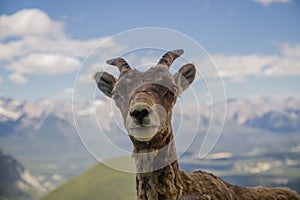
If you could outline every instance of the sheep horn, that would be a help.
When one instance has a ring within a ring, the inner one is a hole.
[[[174,60],[180,56],[184,53],[184,50],[182,49],[178,49],[170,51],[166,53],[165,53],[159,61],[158,64],[166,65],[169,68],[174,61]]]
[[[114,59],[107,60],[106,63],[110,65],[117,66],[119,70],[121,73],[120,77],[121,76],[124,75],[126,73],[130,70],[131,70],[130,66],[129,65],[126,61],[125,59],[121,58],[112,58]]]

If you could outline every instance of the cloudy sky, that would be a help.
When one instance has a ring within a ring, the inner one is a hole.
[[[17,99],[61,99],[70,98],[75,79],[83,84],[90,84],[91,76],[105,60],[129,51],[134,47],[135,39],[126,42],[113,38],[116,34],[132,29],[146,27],[161,27],[168,31],[172,29],[187,36],[203,46],[211,57],[224,81],[228,98],[245,98],[255,96],[272,96],[280,97],[295,96],[299,97],[300,89],[300,2],[295,0],[255,0],[233,1],[212,1],[208,0],[179,2],[161,1],[87,1],[67,0],[63,1],[53,0],[45,1],[33,0],[29,1],[5,0],[0,0],[0,94]],[[213,64],[204,57],[190,57],[200,70]],[[140,33],[137,37],[141,40],[154,40],[155,36]],[[84,60],[96,46],[95,56],[82,65]],[[129,61],[135,62],[133,57],[128,56]],[[142,65],[145,60],[140,59],[138,64]],[[78,69],[82,70],[77,78]],[[188,53],[188,48],[184,50]]]

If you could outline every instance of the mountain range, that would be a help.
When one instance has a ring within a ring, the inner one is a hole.
[[[285,99],[273,98],[254,97],[249,99],[231,99],[226,101],[226,118],[231,123],[277,132],[285,132],[300,131],[300,99],[290,97]],[[74,126],[73,117],[72,102],[68,101],[42,100],[32,102],[15,100],[7,97],[0,96],[0,112],[1,136],[5,136],[6,134],[19,133],[22,128],[38,131],[44,128],[45,124],[56,122],[62,131],[65,127],[63,126]],[[110,100],[106,99],[97,99],[93,102],[86,102],[81,104],[75,108],[78,115],[84,117],[93,114],[98,108],[101,109],[101,113],[95,113],[100,115],[104,113],[107,114],[112,111],[104,108],[111,109]],[[225,103],[215,103],[214,105],[202,104],[198,105],[202,116],[207,123],[210,118],[210,113],[212,106],[216,110]],[[182,105],[183,115],[188,115],[190,109],[194,109],[196,105],[192,104],[190,105]],[[112,116],[108,115],[104,115],[107,121],[111,121]],[[217,118],[222,116],[215,115]],[[106,125],[111,123],[105,122]]]
[[[70,127],[74,130],[73,114],[88,123],[87,116],[91,117],[95,114],[102,118],[101,125],[105,130],[111,130],[114,126],[112,122],[114,121],[113,117],[118,118],[115,113],[112,113],[113,105],[108,99],[97,99],[93,102],[85,102],[72,107],[72,102],[66,101],[43,100],[32,102],[15,100],[7,97],[0,96],[0,137],[9,136],[13,134],[27,134],[28,129],[32,135],[42,132],[44,133],[43,137],[50,139],[52,134],[47,134],[49,127],[58,129],[50,132],[54,133],[59,132],[64,134],[59,136],[72,139]],[[273,132],[295,132],[300,130],[300,100],[295,98],[289,98],[281,99],[257,97],[248,99],[231,99],[226,102],[226,123],[235,124]],[[202,125],[209,123],[212,108],[217,110],[225,103],[217,103],[210,105],[202,103],[198,105],[200,112],[198,117],[202,118]],[[190,110],[195,110],[196,105],[191,104],[189,105],[182,105],[182,111],[180,115],[191,118],[195,117]],[[215,116],[219,121],[223,120],[223,113],[217,113]],[[52,138],[57,140],[57,135]]]
[[[107,158],[117,156],[121,149],[130,154],[132,147],[124,128],[120,113],[109,99],[97,99],[92,102],[75,102],[55,100],[22,101],[0,96],[0,147],[11,154],[19,160],[37,177],[42,187],[48,190],[52,190],[59,184],[85,171],[96,163],[99,157]],[[251,154],[256,155],[268,153],[300,151],[300,99],[294,98],[272,98],[256,97],[247,99],[231,99],[226,101],[226,113],[223,112],[224,102],[211,104],[203,103],[198,105],[188,104],[175,107],[173,123],[177,149],[184,155],[190,155],[186,158],[193,159],[198,152],[208,130],[213,130],[217,127],[222,127],[222,133],[211,154],[226,152],[245,155]],[[116,151],[111,148],[112,144],[119,147]],[[195,112],[197,106],[199,112]]]

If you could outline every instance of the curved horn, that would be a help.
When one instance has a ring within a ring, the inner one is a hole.
[[[167,67],[169,68],[175,59],[182,55],[184,52],[184,50],[182,49],[177,49],[175,50],[170,51],[166,53],[165,53],[159,61],[158,64],[161,64],[169,66]]]
[[[131,70],[130,66],[129,65],[126,61],[125,59],[121,58],[112,58],[114,59],[107,60],[106,63],[110,65],[117,66],[122,75],[129,71],[130,70]]]

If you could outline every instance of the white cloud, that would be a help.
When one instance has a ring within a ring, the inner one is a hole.
[[[5,30],[0,32],[0,62],[4,63],[0,66],[5,69],[14,72],[10,79],[15,83],[23,84],[27,82],[27,79],[23,75],[30,74],[44,74],[53,75],[74,72],[79,66],[81,62],[95,47],[101,43],[101,47],[97,48],[91,55],[97,58],[97,60],[115,55],[124,48],[122,46],[117,44],[111,37],[102,37],[85,40],[78,40],[67,37],[63,29],[63,23],[52,19],[44,12],[38,9],[25,9],[10,15],[0,15],[0,30]],[[10,39],[14,37],[14,41]]]
[[[29,74],[45,74],[54,75],[74,72],[79,67],[80,63],[96,45],[102,43],[101,47],[98,48],[90,55],[97,59],[90,61],[95,64],[87,64],[90,68],[82,70],[78,80],[82,83],[93,83],[92,75],[101,67],[106,66],[105,60],[119,54],[124,47],[117,43],[113,38],[105,37],[96,38],[85,40],[78,40],[67,37],[64,32],[62,23],[51,19],[47,14],[40,10],[36,9],[25,9],[10,15],[0,15],[0,29],[5,31],[0,32],[0,61],[4,69],[12,72],[9,79],[15,83],[24,84],[28,81],[24,75]],[[288,44],[281,44],[279,54],[271,54],[267,55],[259,54],[234,55],[218,54],[212,54],[211,56],[218,67],[220,73],[223,77],[233,81],[244,81],[245,77],[250,75],[257,76],[279,76],[300,75],[300,44],[292,46]],[[215,77],[212,64],[208,57],[197,61],[193,60],[200,68],[204,76],[208,76]],[[131,61],[143,64],[148,63],[156,63],[158,58],[149,56],[140,59],[134,58],[127,58]],[[275,0],[255,0],[258,2],[273,3]],[[9,40],[10,37],[20,37],[13,40]],[[286,0],[278,0],[275,2],[286,2]],[[112,70],[118,70],[115,68],[108,68]]]
[[[19,84],[21,85],[27,83],[27,79],[21,74],[17,73],[14,73],[10,75],[9,78],[13,83]]]
[[[88,84],[92,83],[96,83],[95,82],[93,78],[93,75],[96,73],[94,72],[95,73],[89,72],[84,74],[83,74],[78,77],[79,84],[80,83]]]
[[[285,44],[281,44],[280,47],[283,54],[288,57],[294,58],[298,57],[299,59],[300,51],[300,44],[297,44],[293,46],[291,46],[287,43],[283,43]]]
[[[217,65],[219,72],[223,78],[226,78],[230,80],[239,82],[245,80],[245,76],[272,76],[274,77],[283,76],[300,75],[300,44],[293,46],[286,44],[282,44],[280,47],[280,54],[272,54],[268,55],[256,54],[236,55],[214,54],[210,55],[216,65]],[[213,77],[217,75],[210,73],[209,69],[214,67],[212,63],[207,56],[205,58],[195,63],[204,70],[209,71],[204,75]]]
[[[253,0],[254,2],[259,3],[263,5],[269,5],[275,3],[289,3],[292,1],[290,0]]]
[[[58,100],[68,101],[72,101],[73,92],[73,88],[64,88],[55,95],[54,94],[53,99]]]
[[[282,54],[281,58],[275,63],[271,65],[264,70],[262,71],[266,74],[264,75],[273,76],[281,76],[296,75],[300,75],[300,46],[299,44],[292,47],[287,44],[283,44],[281,48]]]
[[[59,36],[63,34],[63,27],[62,23],[51,20],[47,14],[38,9],[25,9],[10,15],[1,15],[0,18],[1,23],[0,24],[0,29],[2,30],[0,33],[0,39],[4,39],[8,37],[22,37],[30,35],[39,36]]]
[[[214,78],[219,76],[219,74],[225,79],[231,82],[242,82],[246,80],[248,76],[269,76],[273,77],[286,76],[300,76],[300,43],[293,46],[285,43],[278,45],[280,54],[250,54],[240,55],[212,54],[210,56],[205,56],[201,59],[197,58],[191,58],[190,61],[194,63],[204,78]],[[101,67],[100,63],[91,64],[90,70],[85,73],[80,74],[78,79],[80,83],[94,83],[92,77],[95,71],[110,71],[111,74],[118,75],[118,73],[111,73],[113,69],[117,69],[113,67],[105,69]],[[149,57],[151,56],[139,58],[133,56],[126,60],[130,63],[135,63],[138,70],[144,70],[145,68],[157,63],[157,56]],[[214,70],[214,62],[219,70]],[[169,70],[174,74],[174,69],[172,68]],[[186,63],[180,63],[179,66],[180,66]]]
[[[0,83],[4,82],[3,81],[2,77],[0,75]]]
[[[274,55],[263,55],[249,54],[251,55],[234,56],[216,55],[212,55],[212,58],[219,67],[220,72],[223,77],[235,77],[247,75],[256,75],[260,74],[262,68],[265,66],[271,65],[278,60],[278,56]]]
[[[71,72],[75,70],[79,67],[80,63],[78,59],[71,57],[58,54],[37,53],[33,53],[23,57],[13,62],[6,66],[6,70],[7,69],[20,73],[25,74],[61,74]]]
[[[32,52],[57,53],[64,54],[69,56],[78,57],[83,57],[87,56],[90,51],[98,44],[105,41],[104,45],[101,46],[101,51],[104,48],[110,52],[119,51],[121,47],[117,45],[115,41],[109,37],[93,38],[95,39],[83,40],[84,41],[65,38],[58,38],[52,39],[54,38],[32,36],[28,36],[19,40],[6,43],[0,43],[0,51],[4,53],[0,53],[0,60],[6,61],[10,61],[14,59]],[[106,51],[102,51],[102,56],[104,52],[108,52]]]

